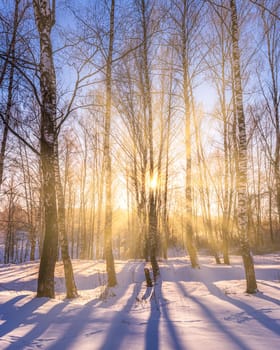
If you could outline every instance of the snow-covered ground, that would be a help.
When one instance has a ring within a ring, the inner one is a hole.
[[[55,300],[44,298],[34,298],[37,284],[38,262],[33,262],[16,265],[0,265],[0,349],[47,349],[56,350],[75,349],[82,350],[89,349],[130,350],[145,349],[228,350],[238,349],[265,350],[280,350],[280,254],[272,254],[263,256],[255,256],[256,269],[259,291],[255,296],[244,293],[245,288],[244,273],[240,257],[232,257],[232,266],[215,265],[211,257],[200,257],[201,269],[191,270],[188,258],[174,257],[160,263],[161,277],[154,288],[146,288],[144,280],[144,261],[115,261],[119,285],[105,294],[105,267],[102,261],[88,261],[74,260],[73,264],[80,297],[71,301],[65,300],[63,270],[63,266],[59,263],[56,270],[56,286],[57,296]]]

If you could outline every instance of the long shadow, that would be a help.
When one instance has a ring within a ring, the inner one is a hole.
[[[155,285],[153,297],[150,299],[151,309],[150,316],[147,324],[145,340],[145,350],[155,350],[159,349],[159,323],[163,316],[167,327],[167,331],[170,335],[172,346],[171,349],[182,350],[187,348],[181,344],[181,343],[176,330],[172,321],[169,316],[167,308],[162,296],[162,279],[160,276],[156,285]],[[165,346],[171,346],[170,344],[165,344]]]
[[[161,289],[162,283],[159,277],[159,280],[155,286],[154,293],[150,300],[150,314],[149,319],[147,325],[145,337],[145,350],[158,350],[159,348],[159,325],[161,314],[160,306],[159,304],[159,300],[161,293]]]
[[[262,268],[258,268],[258,266],[255,266],[256,279],[259,280],[270,281],[277,280],[277,271],[276,273],[277,267],[270,267]]]
[[[255,296],[259,298],[270,302],[280,306],[280,301],[267,295],[260,292],[258,292]]]
[[[12,282],[2,283],[1,282],[0,288],[2,288],[7,291],[19,291],[17,290],[23,291],[34,292],[35,289],[36,291],[37,281],[37,276],[35,277],[34,275],[34,279],[27,281],[29,282],[23,281],[17,281],[13,280]]]
[[[103,343],[100,349],[105,350],[109,350],[113,349],[116,350],[120,349],[123,341],[128,332],[127,326],[133,323],[133,317],[128,315],[133,306],[137,295],[139,291],[139,287],[136,283],[134,286],[133,292],[131,296],[122,310],[116,314],[116,316],[111,320],[111,324],[109,329],[106,333],[106,338]],[[123,330],[124,327],[126,327],[126,331]],[[125,312],[127,315],[124,315]]]
[[[13,291],[20,290],[25,290],[33,292],[35,289],[36,291],[36,287],[38,272],[34,272],[34,273],[28,275],[28,277],[35,276],[27,281],[22,281],[23,276],[21,276],[17,278],[13,278],[13,280],[12,281],[2,282],[0,284],[0,289],[6,290],[8,291],[15,290]]]
[[[4,264],[0,264],[0,276],[5,275],[9,275],[12,268],[12,272],[22,272],[21,268],[23,267],[20,265],[24,265],[24,270],[29,271],[30,269],[33,270],[34,268],[34,267],[38,269],[38,261],[32,261],[34,262],[30,262],[16,263],[18,264],[12,263]]]
[[[244,311],[245,312],[251,317],[261,324],[266,328],[270,330],[278,335],[280,334],[280,329],[279,325],[276,320],[270,318],[266,315],[260,310],[258,310],[247,304],[239,300],[231,298],[229,295],[226,295],[220,291],[221,290],[212,283],[208,284],[209,283],[205,283],[205,285],[212,294],[227,302],[228,302]],[[274,302],[277,300],[273,299],[273,298],[266,297],[266,300],[273,301],[271,300],[272,298]],[[263,299],[265,299],[265,296],[263,296]],[[261,294],[259,296],[261,299]],[[276,303],[279,305],[280,303]]]
[[[0,330],[0,341],[4,339],[1,339],[4,335],[9,332],[9,328],[12,329],[12,325],[9,325],[11,317],[15,312],[18,308],[14,305],[18,302],[28,296],[26,295],[19,295],[15,297],[4,303],[0,303],[0,320],[7,320],[1,325]],[[4,327],[7,327],[7,332],[5,331]],[[0,347],[1,349],[1,344]]]
[[[127,315],[124,316],[124,313],[128,313],[131,309],[138,293],[139,285],[135,283],[131,297],[128,299],[126,304],[121,311],[117,312],[115,317],[110,321],[111,326],[110,326],[108,332],[106,329],[106,337],[102,345],[99,349],[102,350],[120,349],[125,335],[123,329],[125,325],[133,322],[133,319]],[[81,311],[69,319],[69,325],[65,329],[64,334],[68,336],[63,338],[63,335],[54,343],[48,348],[50,350],[65,349],[69,348],[78,336],[80,336],[85,326],[89,326],[91,324],[98,324],[98,320],[95,318],[91,319],[91,314],[96,301],[94,300],[82,307]],[[94,337],[96,333],[104,333],[104,325],[101,324],[97,330],[97,326],[92,327],[93,331],[85,335]],[[126,291],[124,289],[117,299],[111,298],[116,302]]]
[[[172,349],[181,350],[186,350],[186,346],[184,343],[184,346],[182,345],[172,321],[170,318],[166,308],[162,308],[162,312],[167,324],[167,329],[170,335],[172,344],[173,344]]]
[[[22,324],[24,323],[28,323],[28,319],[36,309],[37,309],[45,303],[49,299],[43,298],[34,298],[29,301],[22,306],[18,307],[13,307],[7,314],[4,314],[4,317],[6,317],[6,321],[1,325],[0,332],[0,337],[1,337],[8,333],[17,328]],[[11,302],[13,303],[8,302],[4,304],[4,308],[6,309],[10,306],[16,302],[14,298]]]
[[[266,328],[278,335],[280,335],[280,328],[278,323],[276,320],[272,319],[262,312],[262,310],[258,310],[247,304],[240,301],[238,301],[227,296],[226,300],[230,302],[234,305],[242,309],[259,323],[263,325]]]
[[[172,343],[173,344],[172,349],[181,350],[186,350],[186,346],[184,343],[184,346],[182,345],[177,333],[176,328],[175,328],[173,323],[169,316],[168,310],[167,309],[166,304],[162,304],[161,310],[162,310],[163,317],[165,318],[167,326],[168,331],[170,335]]]
[[[26,319],[21,320],[25,324],[36,324],[26,335],[20,337],[6,348],[6,350],[13,350],[20,349],[24,347],[34,345],[40,347],[40,341],[39,336],[44,333],[45,330],[49,328],[50,325],[54,325],[56,323],[64,322],[65,318],[60,319],[61,312],[62,312],[66,305],[66,303],[59,303],[52,308],[47,314],[39,314],[33,311]],[[52,341],[55,339],[51,336],[43,341]]]
[[[182,282],[178,281],[178,285],[180,289],[184,296],[190,299],[200,306],[200,307],[203,311],[209,320],[224,334],[236,345],[238,345],[240,349],[245,350],[250,350],[250,349],[241,339],[237,337],[226,328],[220,321],[217,317],[215,317],[212,311],[197,298],[193,296],[188,294],[182,284]]]
[[[7,316],[6,313],[11,313],[11,309],[15,308],[14,304],[15,304],[20,300],[28,296],[26,295],[18,295],[3,304],[0,304],[0,313],[1,319],[5,318]]]
[[[122,288],[117,289],[117,295],[111,298],[106,300],[103,304],[100,305],[100,307],[104,307],[108,308],[108,306],[111,306],[115,304],[123,297],[127,290],[128,286],[132,284],[134,282],[133,281],[132,277],[133,273],[137,273],[137,269],[141,269],[142,272],[143,270],[143,263],[137,264],[135,264],[135,268],[131,271],[130,268],[129,270],[130,264],[128,263],[124,265],[122,269],[117,275],[118,286]],[[140,282],[136,282],[137,285],[140,285]],[[143,271],[143,276],[144,276],[144,272]],[[141,281],[142,283],[142,278]]]
[[[71,311],[65,318],[65,315],[61,315],[62,322],[68,325],[65,327],[64,334],[60,334],[58,339],[54,342],[48,348],[49,350],[66,349],[70,348],[70,347],[75,340],[82,332],[86,324],[87,325],[97,323],[97,319],[91,319],[91,313],[93,309],[92,301],[86,304],[87,305],[82,306],[80,312],[71,315]],[[91,332],[94,334],[99,332]]]
[[[181,272],[181,268],[177,269],[177,273],[180,277],[184,275],[186,270],[187,273],[188,271],[188,281],[197,281],[203,283],[213,295],[225,301],[230,303],[246,312],[249,316],[255,319],[266,328],[279,335],[280,331],[279,325],[276,320],[270,318],[261,311],[256,309],[249,305],[239,300],[234,299],[229,296],[224,294],[220,289],[215,286],[214,282],[220,280],[218,275],[211,274],[211,270],[216,268],[216,266],[212,267],[203,267],[200,271],[192,270],[191,269],[187,271],[187,268],[182,271]],[[221,269],[228,268],[228,272],[227,276],[222,276],[229,280],[236,278],[236,279],[240,279],[240,271],[241,267],[234,267],[230,268],[226,267],[218,267]],[[280,303],[278,300],[274,299],[260,293],[255,296],[279,305]],[[259,276],[265,278],[265,272],[272,270],[269,268],[264,270],[258,271]],[[244,269],[242,269],[242,273],[244,274]]]
[[[170,265],[167,267],[172,270],[173,266],[171,265],[176,265],[176,270],[175,272],[178,278],[183,281],[186,281],[186,277],[189,282],[196,281],[200,282],[207,281],[212,282],[219,281],[222,274],[223,280],[240,280],[240,276],[244,276],[242,277],[245,278],[245,274],[244,269],[242,265],[208,265],[202,265],[200,270],[194,270],[188,265],[190,264],[185,264],[180,261],[172,260]],[[256,266],[256,276],[258,280],[263,280],[268,282],[272,280],[271,276],[272,277],[275,272],[275,268],[269,267],[258,269]],[[173,276],[172,274],[169,276],[167,276],[168,280],[173,281]],[[274,286],[270,286],[279,289],[280,287]],[[217,270],[221,272],[217,274]]]
[[[19,280],[24,277],[29,276],[38,275],[38,271],[37,271],[30,273],[29,274],[28,270],[33,270],[34,268],[33,266],[32,269],[27,267],[26,272],[24,275],[20,276],[17,278],[15,278],[15,274],[19,271],[14,271],[8,272],[10,273],[4,272],[0,273],[0,277],[3,278],[3,277],[6,278],[12,277],[13,278],[12,282],[13,282]],[[7,282],[7,283],[11,283],[11,282]]]
[[[270,284],[262,281],[258,281],[258,284],[261,284],[269,287],[272,288],[279,290],[280,290],[280,287],[273,285]]]

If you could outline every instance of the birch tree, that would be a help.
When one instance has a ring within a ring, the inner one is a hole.
[[[233,64],[232,68],[234,81],[233,82],[237,119],[238,137],[238,142],[237,187],[238,204],[237,215],[238,233],[241,249],[241,253],[245,270],[247,286],[245,290],[249,293],[254,293],[257,291],[257,287],[253,259],[250,249],[248,235],[248,216],[247,211],[248,207],[247,186],[247,142],[245,117],[243,103],[243,94],[241,77],[240,66],[239,34],[239,30],[236,3],[235,0],[230,0],[231,24],[231,32],[232,48]]]
[[[37,292],[37,297],[48,297],[55,298],[54,274],[57,257],[58,239],[58,229],[55,181],[56,183],[55,170],[55,149],[56,127],[56,76],[53,59],[52,51],[51,32],[55,22],[55,1],[50,2],[45,0],[33,0],[33,5],[36,24],[40,39],[40,63],[39,67],[40,71],[41,111],[40,140],[40,157],[42,168],[42,178],[44,210],[45,232],[41,259],[40,262]]]

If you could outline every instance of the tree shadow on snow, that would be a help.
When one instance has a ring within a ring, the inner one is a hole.
[[[48,313],[38,312],[39,308],[50,300],[47,298],[33,298],[21,306],[17,307],[10,307],[25,296],[19,296],[1,306],[6,310],[2,316],[6,321],[1,325],[0,334],[0,338],[18,328],[24,326],[33,328],[23,336],[8,336],[12,341],[6,348],[6,350],[21,349],[27,346],[36,344],[36,340],[51,324],[56,323],[59,316],[65,306],[65,303],[57,303]]]
[[[216,327],[218,331],[221,331],[225,336],[226,334],[227,338],[241,349],[244,350],[250,350],[250,347],[246,345],[243,341],[227,328],[215,315],[211,309],[207,306],[198,298],[190,294],[188,294],[183,285],[181,281],[178,281],[177,284],[183,295],[197,304],[201,309],[204,313],[207,319]]]
[[[169,333],[171,344],[164,343],[164,347],[172,349],[181,350],[186,349],[186,346],[183,347],[179,338],[175,327],[169,315],[166,301],[164,299],[162,296],[162,280],[160,276],[154,288],[152,299],[151,297],[150,302],[150,314],[149,319],[147,324],[145,340],[145,350],[159,350],[159,325],[161,321],[166,327],[165,332]],[[165,342],[167,342],[166,336],[165,338]]]
[[[280,334],[279,325],[276,320],[269,317],[265,314],[266,310],[261,309],[259,310],[240,300],[230,297],[230,294],[226,294],[217,287],[214,283],[223,280],[240,280],[240,276],[245,275],[244,268],[240,266],[228,266],[222,265],[204,266],[199,270],[195,270],[188,266],[179,267],[174,270],[171,263],[167,272],[167,280],[173,281],[176,274],[175,279],[179,285],[183,288],[182,282],[198,282],[204,284],[210,293],[226,302],[231,304],[242,310],[244,317],[248,317],[256,319],[262,326],[279,335]],[[279,301],[265,294],[259,292],[251,297],[257,297],[278,305],[280,305]],[[256,275],[263,278],[263,280],[267,273],[270,277],[274,270],[269,267],[266,269],[256,270]],[[202,305],[198,298],[196,298],[190,294],[188,294],[188,298],[194,299]],[[216,274],[218,268],[220,273]],[[209,314],[212,311],[208,310]],[[266,285],[266,282],[262,283]]]
[[[82,335],[89,336],[93,335],[99,332],[99,330],[91,332],[90,334],[85,332],[84,330],[87,325],[89,329],[97,330],[96,324],[99,321],[95,319],[94,311],[95,299],[85,305],[80,305],[80,311],[76,313],[76,306],[71,314],[68,310],[60,316],[63,321],[65,326],[65,327],[59,335],[54,341],[48,348],[49,350],[66,349],[70,348],[78,337]],[[93,345],[94,343],[94,337],[93,339]],[[67,305],[67,302],[64,303]]]
[[[6,321],[1,324],[0,331],[0,338],[17,328],[24,323],[30,323],[28,320],[30,319],[32,314],[41,306],[46,302],[46,299],[39,299],[35,298],[28,301],[21,306],[14,306],[18,302],[28,296],[26,295],[20,295],[12,299],[1,305],[1,319]]]
[[[38,272],[33,272],[35,273],[30,273],[28,276],[30,279],[26,281],[22,280],[24,276],[21,276],[17,278],[13,278],[13,280],[5,283],[1,282],[0,286],[0,290],[1,289],[8,291],[19,291],[17,290],[24,291],[29,291],[33,292],[36,288],[38,279]],[[31,278],[29,277],[34,276]]]
[[[88,338],[92,337],[93,348],[96,341],[96,334],[100,333],[100,335],[105,337],[103,343],[99,349],[106,350],[114,349],[115,350],[121,349],[121,346],[124,339],[129,333],[129,325],[133,324],[134,320],[129,314],[129,312],[133,306],[139,289],[139,283],[134,283],[133,290],[131,296],[127,301],[121,311],[110,311],[109,307],[114,304],[117,304],[119,300],[124,295],[131,284],[125,277],[129,269],[129,264],[126,264],[122,270],[118,273],[117,278],[122,285],[116,296],[104,300],[100,306],[103,311],[108,308],[107,312],[111,312],[115,314],[112,318],[110,317],[104,321],[96,318],[94,306],[96,305],[97,301],[93,300],[81,307],[81,311],[68,319],[68,324],[65,328],[64,333],[60,335],[60,339],[56,341],[48,348],[49,350],[66,349],[75,343],[78,337],[83,336]],[[124,277],[128,283],[124,286]],[[107,325],[110,321],[109,330]],[[88,331],[89,328],[92,331]]]
[[[265,282],[263,281],[258,281],[258,284],[264,285],[277,290],[280,291],[280,285],[279,287],[272,284],[268,282],[270,281]]]
[[[133,306],[135,302],[137,296],[139,292],[139,284],[135,283],[133,289],[131,296],[127,301],[127,302],[121,311],[117,312],[115,316],[110,321],[110,326],[106,333],[106,337],[103,342],[99,350],[109,350],[113,349],[115,350],[122,349],[122,344],[125,337],[130,335],[130,326],[135,324],[134,318],[129,313]]]
[[[277,305],[280,306],[280,301],[272,297],[268,296],[268,295],[261,292],[258,292],[255,296],[261,299],[268,301]],[[280,334],[280,329],[279,332]]]
[[[257,309],[250,305],[242,301],[235,298],[230,297],[230,294],[225,294],[213,283],[203,282],[208,289],[210,293],[221,299],[226,302],[230,303],[243,311],[243,316],[242,316],[245,321],[248,317],[255,320],[263,326],[278,335],[280,334],[279,325],[276,320],[269,317],[265,314],[266,310],[262,309]],[[280,305],[279,301],[275,299],[258,292],[254,295],[250,296],[254,298],[257,297],[271,302]],[[243,321],[238,321],[241,322]]]
[[[159,348],[159,321],[160,323],[161,312],[159,304],[159,299],[161,291],[161,281],[159,281],[157,285],[156,284],[152,292],[153,294],[150,298],[150,315],[147,324],[145,338],[145,350],[158,350]]]
[[[167,328],[170,335],[171,340],[172,344],[172,349],[181,350],[186,350],[186,346],[184,343],[184,346],[182,345],[177,333],[176,328],[175,328],[173,323],[169,316],[168,310],[166,306],[166,304],[162,309],[162,313],[164,318],[166,321]]]

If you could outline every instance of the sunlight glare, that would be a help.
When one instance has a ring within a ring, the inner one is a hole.
[[[151,189],[155,190],[157,188],[158,182],[158,177],[156,171],[150,179],[150,181],[149,185]]]

